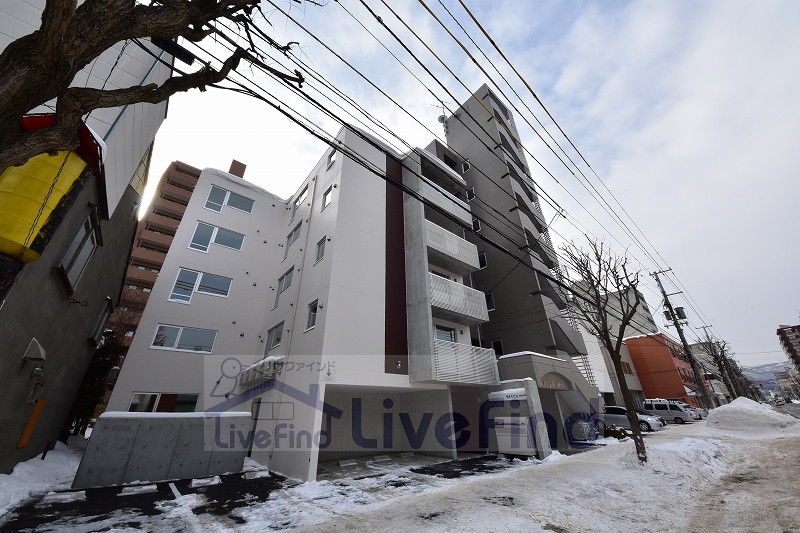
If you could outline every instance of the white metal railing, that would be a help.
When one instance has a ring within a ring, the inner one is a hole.
[[[488,321],[488,312],[484,293],[434,274],[429,273],[431,292],[431,306],[437,308],[478,321]]]
[[[496,360],[496,356],[493,350],[474,346],[436,339],[434,339],[434,379],[438,381],[487,385],[500,383]]]
[[[277,372],[278,366],[282,363],[284,356],[269,356],[242,370],[239,379],[239,386],[247,386],[257,384],[273,378]]]
[[[432,248],[457,260],[475,269],[479,267],[477,247],[464,239],[430,221],[426,221],[426,229],[428,245]]]

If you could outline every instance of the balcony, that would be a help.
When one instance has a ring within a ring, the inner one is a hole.
[[[471,326],[488,321],[488,312],[484,293],[434,274],[429,273],[431,306],[432,306],[432,316]]]
[[[243,369],[240,375],[239,382],[239,387],[251,387],[267,381],[274,378],[279,367],[280,367],[285,356],[268,356],[254,364]]]
[[[433,366],[433,377],[435,381],[444,382],[483,385],[493,385],[499,383],[499,378],[494,350],[458,343],[436,339],[434,343]]]
[[[420,181],[420,188],[419,192],[425,199],[456,217],[468,225],[472,225],[472,216],[469,207],[467,203],[457,198],[452,194],[434,186],[425,181]]]
[[[473,244],[461,238],[430,221],[426,221],[426,237],[428,248],[428,256],[431,263],[451,271],[462,275],[477,270],[479,266],[477,247]]]

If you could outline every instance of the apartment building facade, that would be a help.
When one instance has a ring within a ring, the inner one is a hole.
[[[800,325],[791,326],[787,325],[780,325],[776,332],[782,349],[783,349],[787,357],[794,365],[796,369],[800,370]]]
[[[635,367],[646,398],[660,398],[680,400],[690,404],[700,406],[697,389],[691,363],[684,351],[681,344],[663,333],[652,334],[626,338],[624,341]]]
[[[130,244],[136,228],[136,210],[140,202],[148,170],[153,139],[166,114],[166,102],[94,110],[78,131],[90,146],[79,156],[72,152],[38,156],[22,166],[8,168],[0,178],[3,253],[0,257],[5,298],[0,301],[0,359],[7,370],[0,378],[0,397],[4,405],[0,419],[0,472],[7,473],[19,462],[40,454],[54,445],[64,427],[73,399],[103,333],[103,325],[118,300]],[[172,57],[148,42],[148,51],[118,43],[77,75],[74,85],[113,88],[126,87],[132,79],[160,84],[170,76]],[[25,3],[13,2],[0,6],[0,49],[39,28],[44,1]],[[23,242],[14,253],[7,248],[15,243],[14,227],[26,205],[34,205],[33,214],[39,213],[39,204],[27,204],[19,198],[30,198],[33,182],[44,184],[40,198],[43,216],[32,220],[29,234],[41,240],[35,251]],[[49,108],[43,105],[23,120],[34,128],[54,119]]]

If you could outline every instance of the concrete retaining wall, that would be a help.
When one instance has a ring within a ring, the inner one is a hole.
[[[241,471],[247,450],[241,446],[232,446],[229,450],[231,432],[239,432],[245,436],[251,429],[252,423],[250,413],[138,413],[106,412],[97,420],[72,486],[78,488],[105,486],[141,481],[154,481],[203,477]]]

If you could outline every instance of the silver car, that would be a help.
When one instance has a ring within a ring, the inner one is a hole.
[[[602,425],[608,426],[612,425],[630,430],[630,426],[627,415],[627,408],[620,406],[605,406],[605,412],[599,414],[598,426],[602,427]],[[664,426],[657,416],[652,415],[643,411],[637,410],[637,415],[639,427],[641,431],[654,431],[662,429]]]

